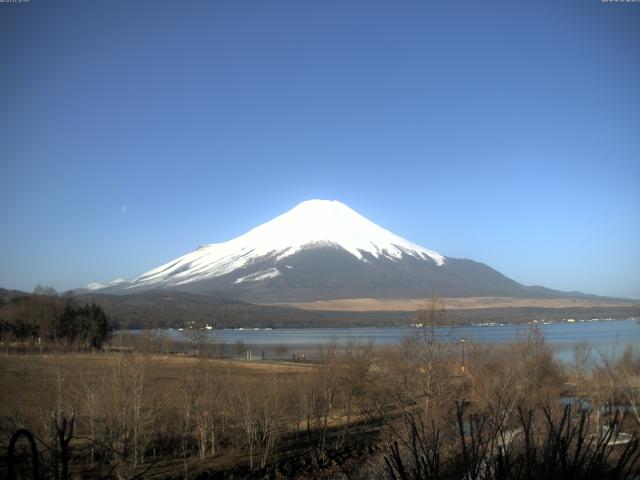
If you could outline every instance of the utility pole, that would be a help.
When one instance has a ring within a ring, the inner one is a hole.
[[[462,348],[462,356],[461,371],[463,375],[465,372],[465,348],[464,350],[465,342],[465,338],[461,336],[460,341]]]

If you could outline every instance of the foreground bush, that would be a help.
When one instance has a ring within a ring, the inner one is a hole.
[[[556,415],[549,409],[509,412],[495,407],[482,415],[465,414],[465,402],[457,404],[455,428],[449,432],[435,428],[435,424],[426,425],[421,415],[407,414],[403,420],[409,434],[405,440],[394,441],[385,457],[389,477],[395,480],[439,479],[492,480],[613,480],[631,479],[640,458],[640,445],[637,436],[617,433],[618,416],[613,419],[609,428],[601,429],[596,433],[590,426],[591,411],[581,411],[576,416],[569,405]]]

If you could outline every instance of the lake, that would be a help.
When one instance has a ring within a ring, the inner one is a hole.
[[[316,353],[320,347],[334,341],[343,344],[350,340],[365,342],[371,341],[378,346],[399,344],[407,334],[415,331],[415,327],[379,327],[377,328],[299,328],[267,329],[222,329],[205,331],[212,341],[222,338],[229,347],[240,342],[251,348],[254,356],[261,356],[263,351],[270,356],[276,348],[286,352],[289,357],[294,353],[303,353],[308,356]],[[536,324],[559,359],[567,362],[571,360],[574,346],[577,342],[588,342],[593,347],[594,352],[620,350],[630,342],[640,346],[640,324],[636,319],[620,320],[578,321],[574,323],[560,322],[545,324]],[[525,334],[531,325],[470,325],[442,329],[442,333],[452,341],[458,341],[463,337],[467,342],[488,343],[503,343],[512,341]],[[185,332],[174,329],[160,330],[160,333],[178,339],[185,337]],[[139,333],[142,331],[129,331],[126,333]]]

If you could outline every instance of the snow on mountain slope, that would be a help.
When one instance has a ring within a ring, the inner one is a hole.
[[[183,285],[228,274],[238,269],[245,268],[265,258],[274,258],[277,262],[300,251],[316,247],[333,247],[343,249],[360,261],[367,262],[366,253],[378,259],[383,257],[399,260],[406,256],[432,261],[440,267],[446,262],[444,256],[415,244],[377,225],[338,201],[310,200],[301,203],[287,212],[266,223],[261,225],[234,239],[226,242],[201,246],[196,250],[145,273],[127,285],[118,284],[127,289],[164,287]],[[281,273],[275,268],[239,278],[236,283],[264,280],[276,277]],[[93,284],[88,288],[97,289],[97,285]]]
[[[243,282],[265,280],[270,278],[274,278],[280,275],[280,271],[276,268],[271,268],[264,271],[260,271],[243,277],[238,278],[233,284],[238,284]]]
[[[106,283],[102,283],[94,282],[87,284],[83,289],[90,290],[97,290],[101,289],[129,283],[126,279],[117,278]]]

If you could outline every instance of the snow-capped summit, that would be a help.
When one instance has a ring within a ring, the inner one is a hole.
[[[84,289],[108,293],[131,293],[152,289],[176,289],[202,293],[214,293],[260,301],[308,300],[365,296],[372,297],[400,297],[434,295],[449,296],[523,294],[521,285],[505,277],[485,265],[472,261],[449,258],[411,242],[377,225],[339,201],[309,200],[301,203],[285,213],[229,241],[203,245],[191,252],[151,270],[130,281],[117,280],[105,284],[91,283]]]
[[[339,201],[321,200],[307,200],[292,209],[236,238],[226,242],[202,245],[196,250],[143,274],[125,287],[129,289],[156,286],[177,286],[220,276],[248,267],[268,257],[278,262],[305,249],[329,247],[345,250],[358,260],[367,261],[366,253],[374,258],[385,257],[392,259],[400,259],[404,256],[411,256],[421,259],[430,259],[438,265],[442,265],[446,259],[442,255],[417,245],[375,224]],[[264,280],[280,275],[280,270],[273,268],[244,277],[240,277],[235,282]],[[94,290],[100,284],[92,284]]]
[[[444,264],[444,256],[417,245],[377,225],[339,201],[319,200],[309,200],[301,203],[289,211],[267,223],[257,227],[236,240],[261,245],[262,251],[284,251],[280,256],[282,258],[314,244],[324,244],[342,248],[361,260],[364,253],[369,253],[375,257],[384,256],[398,259],[405,255],[410,255],[421,258],[430,258],[439,265]]]
[[[365,252],[377,257],[382,255],[399,259],[403,254],[432,259],[440,265],[445,261],[443,256],[412,243],[375,224],[339,201],[319,200],[309,200],[299,204],[289,211],[233,240],[219,244],[203,245],[202,249],[208,249],[208,253],[216,256],[230,252],[251,252],[251,259],[276,252],[280,260],[304,248],[320,245],[329,245],[342,248],[361,260]]]

